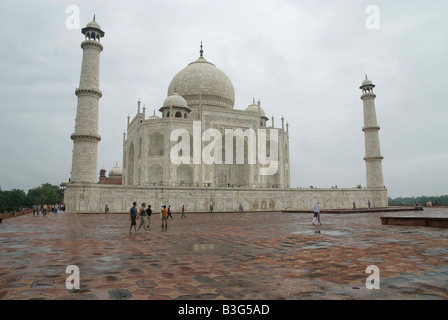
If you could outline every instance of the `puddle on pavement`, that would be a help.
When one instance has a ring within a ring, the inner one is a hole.
[[[102,257],[98,260],[105,262],[118,261],[121,259],[113,256],[103,256],[105,257]]]
[[[301,234],[306,235],[313,234],[320,235],[339,236],[344,236],[348,234],[349,233],[345,231],[335,230],[329,230],[321,229],[315,228],[317,229],[299,230],[292,232],[292,234]]]
[[[333,245],[333,243],[328,241],[322,241],[320,242],[316,242],[303,245],[302,245],[298,248],[303,249],[321,249],[329,247]]]
[[[208,243],[191,243],[193,244],[188,244],[177,248],[178,252],[190,254],[189,253],[203,254],[224,255],[226,255],[234,252],[234,250],[229,247],[216,244]]]
[[[112,271],[117,268],[115,267],[117,266],[110,265],[107,265],[103,266],[93,266],[94,271],[95,270],[104,271]]]

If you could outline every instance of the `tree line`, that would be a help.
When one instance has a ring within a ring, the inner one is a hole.
[[[29,190],[28,190],[27,194],[24,190],[18,189],[6,190],[4,191],[0,189],[0,212],[7,211],[17,210],[26,207],[31,208],[33,204],[53,204],[60,203],[62,198],[59,186],[48,184],[50,183],[45,183],[40,186]]]
[[[420,204],[424,205],[425,203],[432,202],[432,204],[436,203],[438,205],[448,205],[448,195],[444,195],[440,196],[429,196],[407,197],[398,197],[393,199],[390,197],[388,198],[388,202],[390,206],[410,205],[416,202]]]

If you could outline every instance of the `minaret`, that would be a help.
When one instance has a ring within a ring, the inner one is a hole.
[[[366,186],[371,189],[378,188],[384,188],[382,165],[383,156],[381,155],[379,137],[378,131],[381,129],[377,124],[377,120],[375,106],[375,101],[376,96],[373,91],[375,85],[368,79],[366,74],[366,78],[363,82],[360,88],[362,90],[362,94],[361,98],[363,102],[364,124],[363,130],[365,137],[365,155],[364,159],[366,163]]]
[[[71,177],[74,183],[97,183],[97,158],[98,142],[102,139],[98,134],[98,103],[103,94],[99,89],[99,75],[100,53],[104,50],[99,38],[104,37],[104,33],[94,19],[81,31],[85,36],[85,40],[80,44],[83,51],[83,56],[79,87],[74,91],[78,99],[74,133],[70,136],[74,143],[73,150]]]

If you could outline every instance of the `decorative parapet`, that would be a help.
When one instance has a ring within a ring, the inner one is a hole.
[[[195,105],[209,105],[226,107],[232,109],[233,109],[233,105],[234,103],[232,100],[222,97],[214,95],[184,95],[183,97],[187,102],[188,106]]]

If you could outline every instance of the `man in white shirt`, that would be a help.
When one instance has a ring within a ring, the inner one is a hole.
[[[319,206],[319,202],[316,202],[314,206],[314,211],[313,224],[313,226],[316,220],[317,219],[319,223],[319,225],[321,225],[320,214]]]

